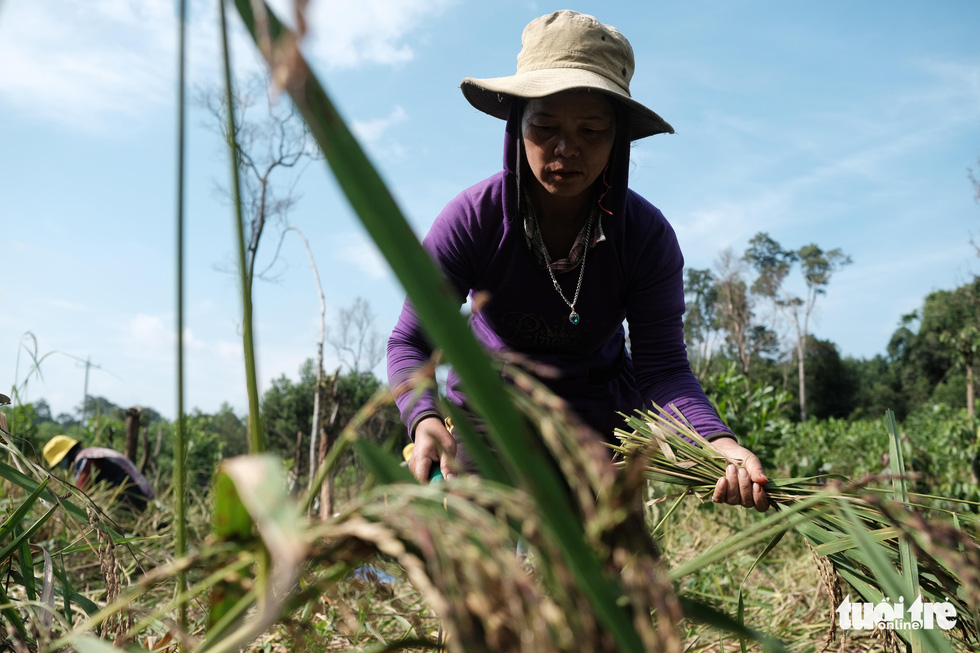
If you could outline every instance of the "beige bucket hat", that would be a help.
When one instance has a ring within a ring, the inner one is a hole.
[[[590,89],[608,94],[626,105],[630,111],[630,139],[635,140],[659,133],[674,133],[674,129],[656,113],[631,97],[629,87],[635,66],[633,50],[629,42],[616,28],[601,23],[592,16],[568,10],[563,10],[535,19],[524,28],[516,75],[485,79],[465,78],[460,86],[464,96],[477,109],[500,119],[507,119],[512,97],[538,98],[573,89]]]

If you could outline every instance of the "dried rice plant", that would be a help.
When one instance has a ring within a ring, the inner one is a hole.
[[[540,507],[525,490],[470,475],[446,484],[419,486],[411,482],[383,485],[370,492],[343,514],[313,531],[316,543],[311,557],[325,564],[344,562],[350,568],[380,553],[396,561],[438,616],[447,635],[446,646],[451,651],[617,651],[617,642],[604,627],[550,532],[541,527]],[[516,404],[539,433],[567,485],[576,514],[562,516],[582,525],[588,543],[609,576],[619,578],[622,588],[620,602],[629,605],[633,624],[646,650],[681,651],[681,642],[676,625],[682,613],[650,533],[636,509],[640,488],[646,485],[641,472],[625,475],[614,470],[608,451],[586,427],[572,420],[566,405],[525,372],[511,367],[507,373],[518,383],[511,393]],[[514,550],[520,540],[521,556]]]
[[[884,600],[896,601],[902,596],[909,606],[919,594],[923,601],[953,603],[957,616],[957,628],[949,633],[955,644],[976,648],[980,623],[980,549],[975,538],[959,527],[958,522],[925,519],[923,497],[906,492],[906,475],[892,415],[888,417],[891,446],[891,473],[872,475],[853,481],[832,474],[808,478],[771,478],[766,489],[774,509],[750,528],[710,550],[669,570],[674,581],[752,544],[770,541],[763,558],[787,530],[795,529],[852,589],[864,601],[876,604]],[[648,479],[684,488],[675,497],[671,512],[687,495],[708,502],[718,479],[730,461],[713,449],[671,406],[672,411],[640,412],[628,418],[628,430],[619,431],[620,444],[614,448],[622,457],[621,464],[630,466],[641,460]],[[896,629],[895,633],[917,650],[951,650],[950,643],[935,630],[915,631]],[[827,577],[830,571],[823,569],[820,576]]]

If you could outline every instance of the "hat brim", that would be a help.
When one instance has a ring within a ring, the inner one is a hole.
[[[64,450],[53,456],[49,459],[47,461],[49,468],[53,468],[57,466],[64,459],[68,452],[68,450]]]
[[[50,468],[56,467],[74,447],[78,446],[78,441],[64,435],[57,435],[47,442],[42,451],[42,455]]]
[[[656,113],[633,99],[620,87],[603,76],[586,70],[574,68],[542,69],[520,73],[512,76],[486,79],[466,78],[461,85],[462,94],[473,107],[489,115],[506,120],[508,115],[512,98],[517,97],[528,99],[539,98],[570,90],[587,89],[604,93],[625,104],[630,109],[630,141],[661,133],[674,133],[674,128]]]
[[[56,467],[65,457],[74,445],[70,445],[63,449],[54,453],[48,452],[44,454],[45,460],[50,468]]]

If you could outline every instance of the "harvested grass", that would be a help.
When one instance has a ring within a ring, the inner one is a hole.
[[[975,651],[977,640],[977,608],[980,604],[980,548],[973,537],[948,520],[926,519],[921,512],[928,507],[916,496],[904,501],[896,500],[904,491],[904,469],[895,474],[869,475],[855,482],[831,474],[808,478],[771,478],[767,489],[774,511],[745,528],[735,531],[701,554],[671,566],[670,577],[679,581],[714,564],[731,559],[746,549],[771,542],[758,556],[765,557],[784,532],[793,529],[803,536],[818,557],[816,577],[831,593],[834,610],[842,597],[833,589],[838,582],[834,575],[842,577],[861,600],[874,603],[903,596],[910,606],[918,592],[926,602],[950,601],[957,610],[957,628],[949,634],[955,646]],[[671,513],[685,496],[693,496],[703,503],[709,500],[718,479],[729,462],[675,413],[659,412],[638,413],[628,419],[629,431],[620,431],[620,444],[615,448],[627,466],[642,460],[648,479],[682,491],[658,500],[673,499]],[[921,636],[936,646],[949,647],[935,639],[939,632],[926,630]],[[893,632],[908,642],[921,635],[897,629]],[[882,487],[887,482],[895,483],[893,488]]]
[[[465,477],[454,483],[426,487],[405,483],[375,487],[351,503],[342,515],[325,523],[304,523],[299,530],[307,551],[298,585],[287,597],[278,622],[247,646],[251,650],[433,650],[440,627],[448,634],[448,650],[615,650],[615,645],[602,630],[546,534],[541,531],[533,502],[526,491]],[[563,472],[586,486],[575,506],[584,515],[589,544],[601,553],[610,573],[621,575],[628,591],[642,591],[643,582],[673,577],[669,591],[707,603],[726,613],[736,614],[742,588],[745,622],[777,638],[794,651],[844,650],[849,651],[888,650],[898,644],[884,632],[831,633],[839,593],[832,599],[827,587],[842,585],[833,557],[855,549],[810,554],[805,535],[791,533],[755,567],[769,540],[755,532],[764,516],[706,502],[722,460],[707,466],[700,483],[681,485],[682,502],[675,506],[678,484],[654,483],[647,494],[647,524],[655,524],[663,560],[655,561],[659,575],[621,561],[633,540],[611,537],[629,511],[616,507],[616,492],[628,475],[612,473],[578,438],[585,435],[562,416],[562,405],[524,381],[525,399],[554,456],[566,456]],[[260,571],[258,542],[218,545],[201,538],[197,555],[176,561],[172,560],[173,530],[165,522],[170,500],[167,494],[137,520],[134,529],[163,524],[159,535],[115,548],[121,595],[105,610],[105,584],[99,568],[97,532],[90,529],[74,537],[70,576],[88,579],[87,593],[98,601],[106,627],[112,616],[134,615],[125,637],[144,646],[183,639],[188,650],[201,643],[207,607],[190,601],[190,634],[178,637],[171,583],[178,569],[188,569],[194,596],[207,596],[207,575],[225,570],[247,580]],[[974,546],[950,523],[933,523],[919,512],[898,512],[883,490],[872,492],[870,486],[821,485],[820,480],[799,481],[807,490],[800,493],[788,479],[773,479],[779,509],[772,514],[785,522],[790,509],[815,496],[831,505],[843,497],[863,510],[878,510],[893,534],[884,540],[889,545],[916,532],[931,534],[916,545],[916,559],[944,559],[952,570],[947,582],[969,582]],[[693,620],[667,622],[676,633],[676,651],[736,651],[739,637]],[[668,468],[664,460],[632,454],[642,492],[654,466],[689,476],[703,472],[698,464],[689,465],[681,443],[666,439],[679,464]],[[351,571],[367,563],[395,576],[392,583],[379,583]],[[636,609],[654,636],[663,607]],[[531,565],[521,565],[512,548],[518,536],[527,541]],[[202,509],[190,523],[192,532],[205,533],[208,516]],[[955,650],[973,650],[972,641],[960,632],[952,642]],[[75,636],[97,623],[75,617]],[[152,559],[161,565],[144,576],[139,569]],[[734,541],[743,543],[719,558],[715,552]],[[802,512],[829,520],[833,512]],[[833,546],[848,546],[845,532]],[[650,650],[670,650],[656,641]]]
[[[464,477],[452,483],[427,486],[410,484],[386,485],[375,489],[337,518],[313,530],[318,544],[313,559],[350,568],[380,553],[394,560],[440,618],[449,650],[564,651],[618,651],[617,641],[607,632],[573,573],[567,567],[553,534],[542,526],[541,509],[525,490],[475,477]],[[568,483],[576,514],[563,517],[581,522],[589,545],[611,577],[620,577],[623,589],[620,601],[631,608],[632,622],[648,650],[681,651],[681,640],[675,625],[681,613],[652,539],[641,520],[630,520],[631,498],[645,483],[639,474],[630,479],[615,473],[603,448],[580,424],[569,422],[567,406],[519,370],[509,370],[524,392],[514,390],[515,403],[527,414]],[[518,538],[523,541],[530,563],[514,554]],[[632,489],[622,487],[625,482],[635,483]]]
[[[821,563],[831,566],[823,572],[840,581],[826,557],[812,555],[805,537],[790,532],[753,570],[753,565],[766,546],[764,542],[737,551],[717,563],[704,567],[677,580],[676,589],[679,594],[700,599],[728,614],[737,614],[740,588],[744,601],[744,622],[757,630],[768,633],[784,643],[792,651],[819,651],[830,638],[836,619],[834,609],[839,601],[832,601],[821,572]],[[658,538],[668,567],[673,568],[697,558],[702,553],[723,545],[732,538],[752,527],[759,519],[753,512],[709,503],[701,503],[693,499],[684,502],[665,522]],[[739,650],[738,636],[701,623],[685,621],[683,625],[684,651],[708,653]],[[857,638],[858,630],[847,637],[847,651],[877,650],[876,646],[871,646],[867,636]],[[657,523],[669,507],[669,503],[657,503],[650,507],[648,523]],[[834,637],[834,645],[829,650],[838,651],[842,643],[839,631]],[[653,487],[653,493],[659,496],[669,487],[658,485]]]

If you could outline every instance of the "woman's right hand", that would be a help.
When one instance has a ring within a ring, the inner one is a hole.
[[[456,442],[441,419],[437,417],[427,417],[420,421],[416,426],[413,450],[408,462],[409,468],[415,478],[421,483],[428,483],[433,464],[438,464],[443,477],[448,481],[456,476],[451,467],[451,461],[455,460],[456,448]]]

